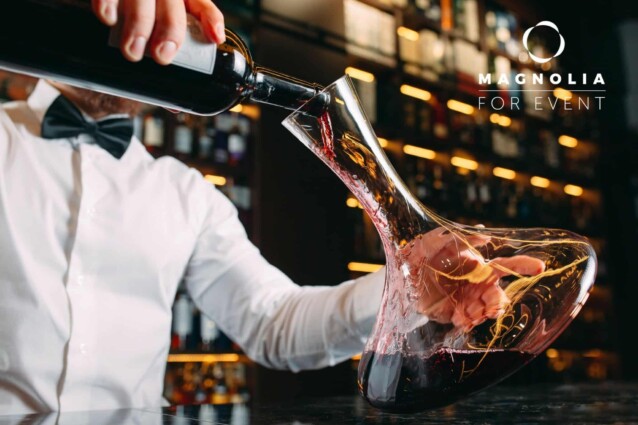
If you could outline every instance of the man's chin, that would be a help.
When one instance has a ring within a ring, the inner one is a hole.
[[[53,82],[52,84],[86,113],[95,118],[100,118],[108,115],[119,114],[126,114],[132,116],[137,115],[140,111],[143,105],[142,103],[132,100],[107,94],[70,86],[61,83]]]
[[[96,114],[103,113],[108,115],[117,114],[126,114],[133,116],[138,114],[143,105],[142,103],[128,99],[101,93],[89,92],[90,93],[87,97],[88,107],[93,109],[86,113]]]

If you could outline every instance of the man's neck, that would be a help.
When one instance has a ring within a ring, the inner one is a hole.
[[[70,86],[53,81],[48,81],[54,87],[64,96],[72,102],[83,112],[92,118],[96,120],[104,117],[108,115],[108,113],[101,111],[89,110],[85,107],[85,103],[87,103],[83,101],[83,90]]]

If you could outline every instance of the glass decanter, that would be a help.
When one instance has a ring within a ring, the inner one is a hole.
[[[596,255],[586,239],[568,231],[541,228],[519,229],[473,227],[455,223],[438,215],[423,205],[410,193],[384,153],[362,108],[349,78],[345,75],[283,121],[283,125],[338,175],[358,200],[374,223],[382,241],[386,257],[385,286],[381,305],[374,329],[365,347],[359,367],[358,382],[361,394],[375,407],[395,411],[417,411],[446,405],[504,379],[546,349],[580,311],[592,287],[596,271]]]

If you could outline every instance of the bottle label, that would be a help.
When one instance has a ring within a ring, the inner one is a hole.
[[[216,44],[208,41],[202,29],[201,25],[194,16],[188,15],[187,26],[188,29],[183,43],[175,57],[171,65],[178,66],[206,74],[212,74],[214,68],[217,48]],[[118,49],[120,45],[122,26],[118,25],[111,30],[108,44]],[[147,44],[147,50],[144,55],[151,58],[150,48]]]

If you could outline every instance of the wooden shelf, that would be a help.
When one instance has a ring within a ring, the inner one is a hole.
[[[171,353],[168,357],[168,363],[246,363],[251,361],[244,354],[232,353]]]

